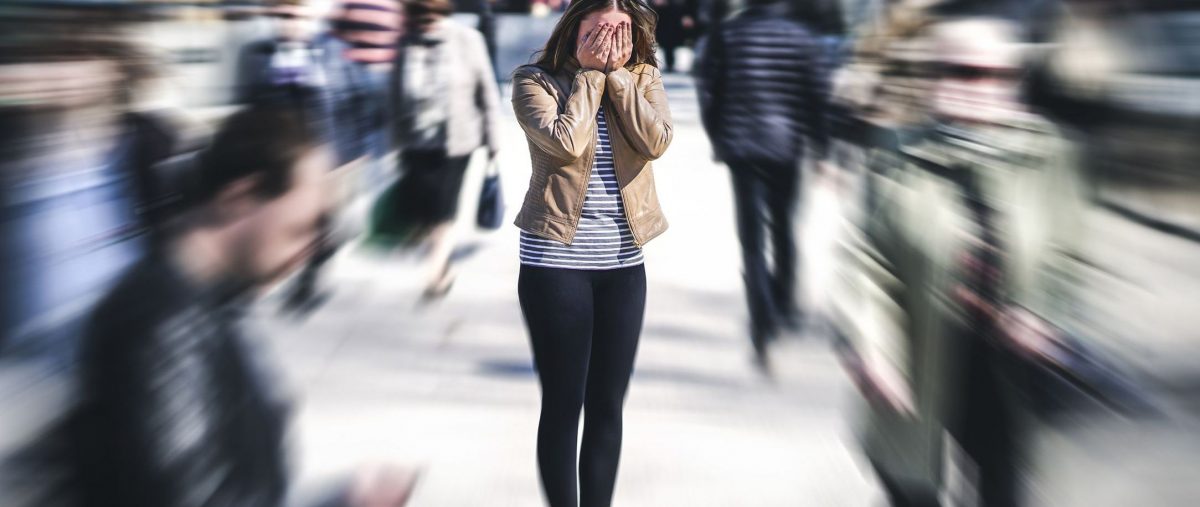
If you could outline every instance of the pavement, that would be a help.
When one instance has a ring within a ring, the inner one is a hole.
[[[299,476],[309,484],[339,478],[364,462],[385,462],[420,467],[423,473],[412,506],[533,506],[541,504],[535,457],[539,393],[516,295],[518,230],[509,224],[525,191],[531,164],[522,132],[511,115],[506,94],[500,159],[509,218],[500,231],[476,232],[468,218],[459,227],[466,255],[454,291],[441,303],[426,307],[417,303],[424,272],[418,257],[384,254],[351,245],[335,259],[328,274],[335,290],[326,304],[304,320],[280,315],[270,300],[254,313],[299,400],[294,437]],[[767,381],[752,369],[731,193],[726,167],[714,162],[699,120],[693,87],[688,77],[673,75],[666,78],[676,129],[673,145],[655,165],[661,201],[671,223],[670,231],[646,247],[649,293],[645,327],[627,403],[622,459],[615,500],[617,506],[878,506],[881,496],[856,446],[848,422],[855,395],[824,340],[812,335],[786,336],[775,352],[776,379]],[[818,236],[827,217],[803,229],[810,273],[822,266]],[[483,164],[475,161],[463,193],[462,217],[472,217]],[[825,210],[805,206],[805,216],[825,216]],[[831,198],[817,195],[808,201],[830,207]]]

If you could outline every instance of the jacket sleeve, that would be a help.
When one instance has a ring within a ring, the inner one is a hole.
[[[564,161],[573,161],[583,156],[595,135],[595,117],[601,101],[605,85],[605,74],[595,70],[588,70],[577,73],[573,81],[571,91],[561,112],[557,101],[529,68],[521,68],[514,73],[512,102],[517,120],[531,142],[551,156]]]
[[[801,87],[805,92],[805,101],[808,109],[806,113],[813,157],[816,161],[827,159],[830,134],[830,77],[832,67],[829,56],[819,39],[811,37],[809,47],[810,55],[808,68],[805,74],[808,82]]]
[[[217,397],[212,388],[212,379],[204,377],[195,360],[204,346],[201,338],[185,330],[171,330],[161,326],[130,325],[119,331],[110,327],[98,341],[111,345],[96,353],[86,376],[104,410],[94,437],[108,440],[104,448],[116,454],[109,463],[131,487],[112,489],[119,497],[105,500],[128,507],[201,507],[213,505],[217,498],[228,493],[220,488],[232,468],[212,443],[216,439],[212,405]]]
[[[722,32],[723,27],[718,26],[711,31],[703,45],[702,51],[698,61],[698,69],[696,82],[699,100],[701,121],[715,149],[720,151],[718,144],[723,141],[719,123],[716,119],[718,106],[723,103],[723,80],[725,64],[724,46]]]
[[[639,91],[633,74],[624,68],[610,72],[607,76],[607,94],[614,107],[622,132],[637,152],[652,160],[661,157],[671,142],[673,135],[673,128],[666,94],[659,71],[651,66],[652,82],[644,93]]]

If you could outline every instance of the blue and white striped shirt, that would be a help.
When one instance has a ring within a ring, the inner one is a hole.
[[[596,117],[599,140],[596,149],[593,167],[576,235],[570,245],[547,239],[522,231],[520,239],[520,262],[526,266],[592,270],[615,269],[643,264],[642,249],[636,246],[627,220],[615,172],[608,129],[602,107]]]

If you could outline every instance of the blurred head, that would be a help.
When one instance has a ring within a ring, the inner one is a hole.
[[[392,61],[395,44],[399,36],[403,17],[399,0],[343,0],[331,16],[334,35],[351,45],[345,56],[352,61],[367,63],[386,63]]]
[[[155,59],[136,38],[136,16],[123,10],[105,9],[82,10],[46,7],[17,14],[6,12],[0,15],[0,110],[8,114],[20,110],[61,110],[102,105],[123,106],[133,101],[144,84],[155,75]]]
[[[657,15],[645,2],[638,0],[577,0],[572,2],[558,22],[544,48],[540,53],[536,65],[556,73],[569,64],[578,65],[575,56],[576,49],[587,33],[602,23],[616,24],[623,22],[630,22],[632,28],[633,50],[626,67],[644,63],[657,66],[655,37],[654,37]]]
[[[448,0],[406,0],[404,13],[406,28],[414,33],[421,33],[430,31],[436,26],[438,22],[453,12],[453,4]]]
[[[276,37],[281,40],[288,41],[309,41],[316,35],[318,27],[316,13],[314,9],[303,0],[274,0],[266,10],[266,15],[272,19]]]
[[[936,76],[933,110],[939,117],[971,121],[987,122],[1001,120],[1016,111],[1023,109],[1020,100],[1025,45],[1020,43],[1019,25],[1000,18],[958,18],[941,23],[934,29]]]
[[[198,194],[200,226],[219,231],[224,240],[225,265],[229,266],[228,278],[255,285],[266,284],[281,277],[305,259],[318,239],[319,224],[326,211],[326,199],[323,192],[324,177],[334,166],[333,154],[328,147],[320,143],[313,129],[301,114],[291,109],[260,106],[237,112],[224,123],[211,145],[201,156]]]

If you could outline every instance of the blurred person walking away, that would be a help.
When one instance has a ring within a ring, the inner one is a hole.
[[[249,44],[242,52],[238,78],[239,102],[253,104],[286,104],[299,106],[305,113],[305,120],[315,124],[323,137],[335,147],[337,178],[331,180],[342,203],[348,204],[368,159],[378,148],[371,143],[383,127],[386,96],[383,81],[376,78],[370,66],[390,61],[399,28],[398,10],[392,0],[346,0],[337,6],[325,30],[313,6],[303,0],[278,0],[266,11],[276,24],[275,36]],[[320,249],[290,287],[285,302],[285,308],[307,314],[328,296],[320,287],[319,274],[344,240],[345,231],[338,231],[338,205],[324,219],[324,231]]]
[[[1195,37],[1200,31],[1200,6],[1193,2],[1071,1],[1063,2],[1063,15],[1051,18],[1047,59],[1038,72],[1030,95],[1049,115],[1080,132],[1085,172],[1092,189],[1080,215],[1080,240],[1074,246],[1070,272],[1075,289],[1042,332],[1089,347],[1099,359],[1088,364],[1062,347],[1049,348],[1051,357],[1075,374],[1110,379],[1088,389],[1055,389],[1049,393],[1056,412],[1041,419],[1030,443],[1035,494],[1029,501],[1036,505],[1107,507],[1126,505],[1195,505],[1200,499],[1200,455],[1200,328],[1200,264],[1200,174],[1196,162],[1200,157],[1200,48]]]
[[[200,187],[194,207],[187,211],[169,245],[146,256],[131,268],[92,312],[81,356],[80,402],[72,416],[48,438],[42,451],[65,470],[41,476],[42,480],[64,480],[47,492],[53,496],[36,505],[82,505],[140,507],[227,506],[284,506],[290,494],[284,441],[291,402],[279,385],[261,344],[250,339],[241,326],[244,304],[306,261],[320,237],[320,222],[328,202],[327,178],[336,155],[296,110],[257,105],[230,116],[201,156]],[[363,482],[335,491],[324,505],[365,506],[403,506],[412,487],[411,475],[370,471]]]
[[[900,146],[901,163],[880,173],[877,204],[866,216],[857,250],[846,260],[855,263],[852,279],[859,280],[858,301],[841,300],[835,308],[839,331],[848,339],[841,357],[865,398],[862,443],[892,505],[940,505],[939,494],[949,482],[945,470],[957,470],[974,487],[946,492],[951,501],[992,507],[1020,505],[1022,421],[1028,417],[1022,398],[1031,362],[1026,351],[1041,344],[1013,340],[1012,322],[1031,322],[1056,310],[1057,297],[1070,289],[1061,273],[1070,262],[1067,247],[1075,242],[1084,189],[1068,146],[1058,131],[1019,102],[1024,55],[1020,26],[1008,19],[957,14],[932,26],[936,58],[931,131]]]
[[[671,142],[674,128],[654,51],[654,13],[639,0],[576,0],[561,18],[536,63],[514,71],[512,104],[526,136],[533,163],[529,189],[515,223],[521,230],[518,292],[542,392],[537,451],[541,480],[547,503],[554,507],[601,507],[611,505],[621,447],[623,406],[642,328],[647,290],[642,248],[668,228],[657,197],[651,161],[661,157]],[[579,440],[580,409],[585,413],[582,445]]]
[[[659,47],[664,52],[664,66],[663,70],[667,73],[674,73],[676,69],[676,50],[683,45],[687,36],[684,20],[687,16],[685,0],[652,0],[651,4],[658,17],[655,36]]]
[[[758,368],[768,370],[768,345],[782,326],[798,328],[803,315],[795,296],[798,255],[795,245],[793,215],[799,197],[801,164],[806,156],[824,165],[827,140],[827,84],[823,66],[823,45],[809,27],[789,16],[789,5],[782,1],[754,1],[751,6],[716,28],[708,41],[698,78],[702,120],[717,157],[729,165],[733,184],[746,294],[751,318],[750,335]],[[773,257],[768,265],[766,242],[769,235]]]
[[[395,140],[400,150],[399,163],[418,201],[407,205],[420,216],[412,217],[428,229],[430,277],[423,295],[424,301],[437,301],[448,293],[456,279],[451,258],[456,242],[454,225],[464,176],[473,153],[482,146],[487,148],[488,165],[494,163],[500,149],[497,128],[499,113],[499,92],[484,40],[478,31],[462,25],[447,16],[453,11],[449,0],[411,0],[405,4],[406,30],[401,40],[394,65],[391,88],[394,113]]]

